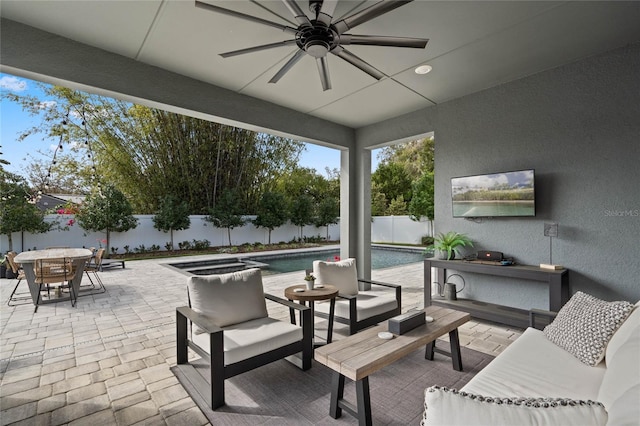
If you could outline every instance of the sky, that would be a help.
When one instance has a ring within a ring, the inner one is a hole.
[[[5,169],[11,172],[24,176],[23,170],[32,159],[44,160],[52,157],[57,141],[42,135],[32,135],[18,143],[17,138],[22,131],[40,123],[40,119],[27,113],[16,103],[2,99],[0,105],[0,157],[10,163]],[[340,151],[308,143],[305,143],[305,149],[299,160],[299,166],[316,169],[318,173],[326,176],[325,168],[340,168]],[[0,90],[3,94],[7,91],[23,95],[34,95],[42,101],[46,101],[43,93],[35,81],[0,72]],[[374,171],[377,166],[377,150],[372,152],[372,167]]]

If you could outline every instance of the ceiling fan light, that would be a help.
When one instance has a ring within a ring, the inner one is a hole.
[[[415,70],[414,70],[416,74],[423,75],[428,73],[432,71],[432,66],[428,65],[424,64],[426,65],[421,65],[415,68]]]
[[[313,41],[305,44],[305,51],[311,56],[316,58],[320,58],[324,57],[328,53],[329,49],[328,45],[322,41]]]

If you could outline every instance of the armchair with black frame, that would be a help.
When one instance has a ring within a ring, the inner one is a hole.
[[[395,316],[400,315],[401,311],[401,285],[368,280],[358,279],[355,259],[351,258],[335,262],[313,261],[313,272],[317,284],[328,284],[336,286],[340,291],[336,299],[334,321],[349,325],[348,333],[352,335],[363,329],[370,327]],[[314,315],[324,318],[329,318],[328,304],[317,303]],[[364,283],[383,288],[388,291],[367,290],[363,291],[359,289],[359,283]]]
[[[176,375],[186,389],[193,391],[214,410],[225,404],[224,380],[283,358],[291,359],[303,370],[310,369],[313,354],[312,337],[313,333],[311,311],[307,307],[264,293],[260,269],[250,269],[226,274],[190,277],[187,284],[189,306],[177,307],[177,358]],[[302,315],[302,327],[269,317],[266,304],[266,299],[300,311]],[[200,358],[189,362],[188,349],[193,350]]]

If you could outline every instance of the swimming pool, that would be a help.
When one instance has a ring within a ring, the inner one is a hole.
[[[339,259],[340,250],[324,250],[304,253],[276,254],[261,256],[251,256],[246,259],[263,263],[269,265],[263,268],[263,273],[281,273],[298,271],[312,268],[313,260],[333,261]],[[421,250],[390,248],[372,247],[371,251],[372,261],[372,269],[378,269],[424,261],[424,256]]]

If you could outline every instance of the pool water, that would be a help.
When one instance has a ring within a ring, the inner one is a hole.
[[[253,256],[249,259],[256,261],[266,263],[270,267],[263,269],[263,273],[283,273],[311,269],[314,260],[332,261],[339,260],[339,250],[333,251],[325,251],[301,254],[296,254],[260,256]],[[421,251],[415,250],[386,249],[373,247],[371,251],[372,259],[372,269],[378,269],[424,261],[424,256]]]

